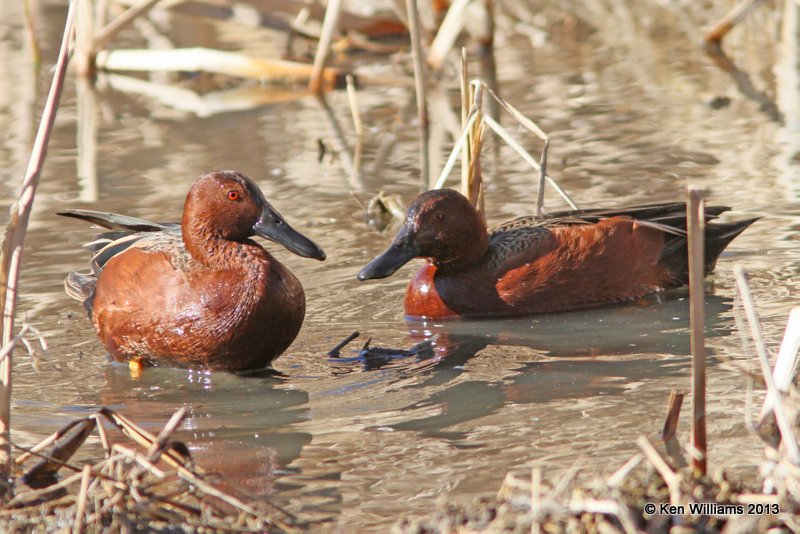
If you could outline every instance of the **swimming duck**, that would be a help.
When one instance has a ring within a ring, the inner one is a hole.
[[[410,205],[405,222],[390,247],[360,271],[358,280],[386,278],[413,258],[427,258],[427,263],[410,279],[405,296],[405,314],[411,317],[440,318],[513,316],[574,310],[637,299],[651,293],[685,285],[688,281],[688,260],[686,226],[686,208],[684,203],[653,204],[615,210],[595,209],[558,212],[542,218],[527,216],[508,221],[488,231],[481,217],[465,197],[451,188],[423,192]],[[757,219],[726,223],[709,222],[730,208],[709,205],[706,209],[705,242],[705,273],[711,273],[719,255],[730,242]]]
[[[250,237],[257,235],[280,244],[299,256],[324,260],[326,255],[318,245],[292,228],[265,198],[253,181],[236,171],[214,171],[197,178],[187,194],[181,223],[158,223],[121,215],[85,210],[67,210],[57,214],[96,223],[107,230],[86,246],[93,252],[91,274],[71,272],[65,280],[66,293],[84,303],[100,339],[115,360],[236,371],[265,368],[291,344],[301,328],[305,313],[305,295],[300,282],[290,271]]]

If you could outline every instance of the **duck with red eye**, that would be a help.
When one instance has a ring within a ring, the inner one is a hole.
[[[302,325],[305,311],[304,291],[298,279],[251,237],[257,235],[282,245],[299,256],[325,260],[325,254],[316,244],[292,228],[266,200],[258,187],[248,178],[235,171],[219,171],[205,174],[197,179],[187,195],[181,223],[157,223],[120,215],[82,210],[70,210],[59,214],[93,222],[110,230],[88,245],[93,252],[91,274],[71,273],[66,280],[67,293],[84,302],[101,340],[115,359],[229,370],[235,371],[265,368],[292,343]]]
[[[466,198],[452,190],[433,190],[421,194],[411,204],[404,224],[390,247],[361,270],[357,278],[363,280],[388,277],[413,258],[425,258],[428,262],[410,279],[405,296],[405,314],[410,317],[443,318],[492,316],[497,317],[568,311],[637,299],[650,293],[685,285],[688,280],[685,204],[677,203],[640,206],[616,210],[580,210],[556,213],[543,218],[523,217],[507,222],[489,231],[480,216]],[[708,206],[706,210],[706,275],[713,270],[717,257],[730,242],[757,219],[722,224],[710,222],[729,207]]]

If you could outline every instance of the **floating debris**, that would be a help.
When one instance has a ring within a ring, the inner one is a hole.
[[[336,363],[345,363],[358,362],[363,364],[365,370],[372,370],[379,369],[396,360],[415,356],[422,360],[432,358],[435,354],[435,343],[437,335],[418,343],[409,349],[397,349],[385,347],[371,347],[371,337],[365,343],[356,356],[350,357],[340,357],[340,350],[360,335],[357,331],[353,333],[329,351],[327,355]]]

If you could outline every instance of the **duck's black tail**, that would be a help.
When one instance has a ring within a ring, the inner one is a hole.
[[[734,239],[752,224],[761,218],[754,218],[728,223],[707,223],[705,231],[705,269],[707,275],[714,270],[717,259],[722,252],[729,244]]]
[[[705,226],[704,252],[705,274],[710,274],[714,269],[718,258],[722,252],[730,243],[734,239],[752,224],[760,218],[753,218],[740,221],[725,223],[712,222],[708,219]],[[676,286],[688,283],[689,274],[688,267],[688,244],[684,226],[680,233],[672,234],[667,234],[665,247],[661,257],[661,263],[667,267]]]

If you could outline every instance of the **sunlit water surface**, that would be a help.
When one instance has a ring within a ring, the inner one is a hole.
[[[178,437],[187,442],[198,462],[258,499],[266,495],[302,517],[349,530],[379,529],[402,515],[429,512],[443,494],[462,503],[497,491],[507,471],[540,466],[552,477],[578,461],[588,475],[608,473],[634,453],[636,437],[660,431],[670,389],[689,390],[688,306],[684,290],[635,304],[593,311],[514,320],[449,324],[407,324],[402,317],[402,295],[413,264],[386,281],[358,283],[354,274],[391,240],[365,225],[340,164],[328,154],[319,162],[317,139],[330,140],[327,118],[311,97],[204,117],[101,87],[97,99],[96,187],[77,177],[75,78],[69,75],[27,239],[18,313],[45,334],[50,346],[36,373],[24,351],[16,351],[14,373],[13,440],[29,446],[72,419],[108,405],[155,431],[182,405],[191,415]],[[766,216],[731,245],[708,283],[709,465],[747,472],[761,456],[760,446],[744,427],[746,380],[732,362],[750,362],[737,331],[732,268],[738,262],[748,269],[768,340],[777,344],[789,310],[797,303],[800,212],[797,142],[796,70],[780,71],[781,51],[751,25],[737,30],[726,45],[756,95],[745,96],[742,81],[719,69],[696,44],[707,14],[655,6],[605,13],[593,4],[575,12],[499,13],[495,57],[499,92],[551,135],[550,171],[583,207],[616,206],[681,199],[688,182],[709,188],[711,202],[734,206],[734,217]],[[296,273],[305,286],[308,304],[306,323],[295,344],[274,364],[283,377],[250,377],[163,368],[149,369],[133,380],[126,366],[110,364],[81,306],[64,295],[61,282],[68,271],[86,266],[87,252],[79,247],[92,235],[87,227],[52,215],[66,206],[100,209],[160,220],[177,220],[188,185],[203,171],[235,168],[253,177],[288,220],[322,245],[329,257],[324,263],[301,259],[271,244],[267,247]],[[0,186],[6,206],[16,194],[48,84],[66,10],[57,2],[40,2],[38,22],[43,67],[33,71],[25,46],[21,2],[0,1]],[[508,146],[490,141],[484,151],[488,219],[494,223],[533,212],[536,175]],[[183,18],[175,41],[277,55],[282,44],[273,32]],[[401,194],[407,203],[418,190],[416,127],[401,130],[397,147],[378,173],[366,173],[359,197],[366,200],[379,189]],[[361,86],[358,97],[368,132],[364,161],[367,171],[408,95],[407,84]],[[325,353],[355,329],[363,335],[342,353],[347,358],[371,336],[373,345],[406,348],[437,333],[435,353],[385,362],[333,361]],[[409,71],[380,57],[357,55],[352,63],[375,74],[407,82]],[[351,131],[345,93],[328,96],[347,133]],[[535,153],[541,145],[504,116],[501,120]],[[120,46],[146,46],[134,29],[122,34]],[[547,209],[566,207],[555,194],[548,194]],[[720,110],[708,104],[718,96],[731,99]],[[749,24],[773,24],[768,11]],[[446,82],[450,102],[457,101],[457,86]],[[437,155],[444,159],[452,142],[447,137]],[[472,72],[482,71],[473,49]]]

